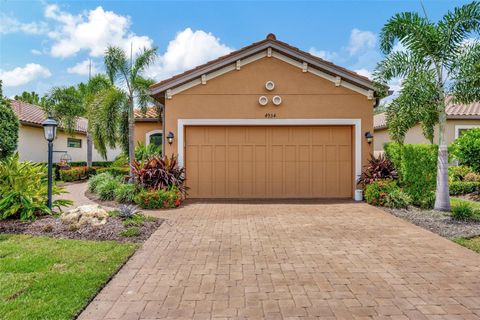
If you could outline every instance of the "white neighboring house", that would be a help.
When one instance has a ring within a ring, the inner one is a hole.
[[[44,111],[39,106],[15,100],[11,100],[10,105],[20,121],[18,146],[17,150],[22,161],[28,160],[36,162],[47,162],[47,142],[44,137],[43,129],[41,125],[46,118]],[[54,162],[59,162],[62,156],[66,154],[70,156],[73,162],[87,161],[87,133],[88,121],[84,118],[78,118],[74,135],[69,135],[60,128],[57,131],[57,136],[53,143],[54,147],[54,151],[53,158]],[[107,159],[102,158],[93,145],[93,152],[92,161],[113,161],[121,152],[120,148],[112,149],[107,149]]]

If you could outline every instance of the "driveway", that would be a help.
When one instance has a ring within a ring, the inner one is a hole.
[[[99,294],[81,315],[79,319],[200,319],[223,318],[280,319],[291,318],[354,319],[480,319],[480,255],[366,204],[349,202],[275,202],[191,203],[177,210],[156,212],[156,215],[168,219]]]

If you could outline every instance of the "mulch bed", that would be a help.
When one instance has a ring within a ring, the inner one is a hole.
[[[414,207],[407,209],[400,209],[382,208],[388,213],[406,220],[416,225],[429,230],[442,236],[450,239],[457,238],[468,238],[480,235],[480,221],[459,221],[452,219],[449,213],[433,210],[421,210]]]
[[[51,216],[44,216],[32,221],[6,220],[0,221],[0,233],[26,234],[47,236],[56,238],[67,239],[92,240],[100,241],[105,240],[111,240],[121,242],[142,242],[149,238],[151,234],[157,230],[159,226],[163,223],[164,219],[157,219],[154,221],[145,221],[142,226],[138,227],[141,231],[139,236],[131,237],[120,236],[120,232],[126,229],[121,219],[117,217],[109,217],[105,225],[94,227],[89,224],[85,224],[81,226],[76,230],[69,225],[64,223],[58,218]]]

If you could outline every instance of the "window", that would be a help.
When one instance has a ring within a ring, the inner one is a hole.
[[[162,133],[154,133],[149,136],[149,143],[158,146],[162,146]]]
[[[459,138],[461,135],[470,129],[475,128],[480,128],[480,125],[456,125],[455,128],[455,139]]]
[[[67,138],[67,147],[72,148],[81,148],[82,146],[82,140],[80,139],[71,138]]]

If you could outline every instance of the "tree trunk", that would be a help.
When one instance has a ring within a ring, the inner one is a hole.
[[[450,211],[450,199],[449,195],[448,172],[448,148],[445,139],[446,111],[445,113],[445,101],[442,96],[442,107],[439,113],[439,144],[438,149],[437,172],[437,181],[436,196],[434,208],[435,210],[446,211]]]
[[[93,145],[92,141],[92,137],[90,133],[88,131],[87,133],[87,166],[88,168],[92,167],[92,155],[93,151],[92,146]]]
[[[133,181],[133,161],[135,160],[135,156],[134,131],[134,103],[133,98],[130,98],[129,101],[128,123],[128,154],[129,158],[130,174],[130,181]]]

